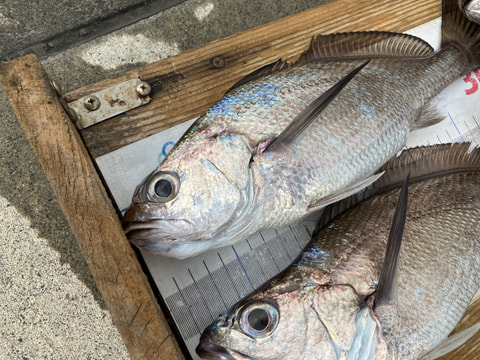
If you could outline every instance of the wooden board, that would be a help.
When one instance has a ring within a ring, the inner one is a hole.
[[[137,77],[150,83],[152,87],[152,102],[145,106],[82,130],[82,135],[92,156],[97,157],[197,116],[219,100],[230,87],[240,79],[252,71],[281,58],[293,61],[307,48],[313,35],[340,32],[367,30],[385,30],[401,32],[441,16],[440,0],[361,0],[357,1],[345,0],[337,0],[310,10],[294,15],[219,41],[215,41],[200,48],[124,73],[119,76],[74,91],[66,95],[66,101],[72,101],[123,81]],[[222,66],[216,68],[213,64],[215,59],[221,59]]]
[[[478,332],[464,344],[456,349],[437,359],[440,360],[473,360],[479,358],[480,350],[480,332]],[[474,325],[480,323],[480,296],[477,296],[469,305],[463,317],[452,333],[453,334],[465,330]]]
[[[170,359],[179,360],[184,358],[161,310],[135,254],[124,234],[119,218],[76,129],[64,111],[41,64],[35,56],[30,55],[5,63],[0,63],[0,80],[19,121],[39,160],[82,251],[96,284],[133,359]]]

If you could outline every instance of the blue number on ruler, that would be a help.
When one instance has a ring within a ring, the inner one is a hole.
[[[158,163],[161,163],[165,158],[171,149],[175,144],[173,141],[168,141],[163,145],[161,153],[158,156]]]

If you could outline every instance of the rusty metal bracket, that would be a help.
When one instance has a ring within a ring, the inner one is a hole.
[[[143,81],[138,78],[136,78],[123,82],[71,102],[67,104],[78,128],[83,129],[90,126],[115,116],[149,103],[151,99],[150,95],[151,91],[151,87],[147,82]]]

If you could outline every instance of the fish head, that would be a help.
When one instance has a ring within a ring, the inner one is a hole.
[[[192,256],[216,246],[223,245],[223,241],[230,233],[230,229],[245,216],[252,201],[253,192],[249,164],[252,154],[250,149],[243,140],[242,136],[233,134],[210,138],[188,147],[189,151],[178,151],[168,157],[137,187],[130,206],[123,219],[124,227],[128,238],[135,245],[155,253],[180,258]]]
[[[196,351],[199,356],[205,359],[216,360],[251,359],[306,359],[310,358],[333,359],[349,358],[376,359],[386,358],[386,347],[381,337],[380,325],[375,319],[370,308],[362,306],[362,302],[357,294],[351,287],[342,285],[328,286],[315,285],[305,289],[301,289],[271,296],[271,294],[264,297],[254,296],[249,298],[223,313],[219,318],[204,331]],[[361,357],[366,354],[370,356]]]

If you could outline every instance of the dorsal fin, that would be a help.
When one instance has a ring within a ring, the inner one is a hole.
[[[470,143],[458,143],[456,144],[441,144],[411,148],[406,150],[398,157],[393,158],[383,166],[380,170],[383,174],[374,184],[368,187],[363,191],[340,201],[327,207],[318,222],[318,230],[326,225],[334,218],[353,206],[366,199],[379,193],[400,185],[410,171],[410,183],[422,179],[463,171],[475,170],[480,172],[480,148],[476,148],[469,152]]]
[[[321,95],[310,104],[298,115],[293,120],[266,148],[264,152],[270,152],[275,151],[280,148],[284,151],[291,151],[305,134],[310,125],[318,119],[318,116],[328,105],[363,67],[368,64],[368,61],[353,70]]]
[[[375,305],[386,304],[397,300],[398,276],[398,259],[400,251],[405,223],[408,200],[408,192],[409,174],[403,184],[395,211],[392,225],[387,243],[385,256],[375,296]]]
[[[328,35],[320,35],[312,39],[309,49],[299,58],[299,62],[306,62],[314,60],[323,59],[342,58],[340,59],[351,58],[368,59],[380,57],[427,57],[433,55],[434,50],[428,43],[421,39],[411,35],[388,32],[373,32],[359,32],[339,33]]]
[[[264,66],[254,71],[247,75],[243,78],[236,82],[227,92],[232,90],[248,82],[256,79],[276,72],[292,66],[292,64],[284,60],[280,59],[273,63]]]
[[[301,63],[319,59],[332,59],[336,58],[349,59],[367,59],[382,57],[426,57],[433,54],[434,50],[428,43],[421,39],[411,35],[390,32],[374,31],[360,32],[339,33],[327,35],[319,35],[312,38],[309,49],[301,55],[297,63]],[[248,82],[273,73],[280,71],[293,65],[285,60],[280,59],[272,63],[264,66],[247,75],[232,86],[229,91]]]
[[[385,173],[374,186],[374,193],[399,185],[403,180],[409,171],[411,174],[411,181],[462,171],[475,170],[480,170],[480,148],[476,148],[469,152],[470,143],[458,143],[456,144],[440,144],[432,146],[424,146],[408,149],[402,152],[400,156],[392,159],[383,166],[379,171],[384,171]]]

